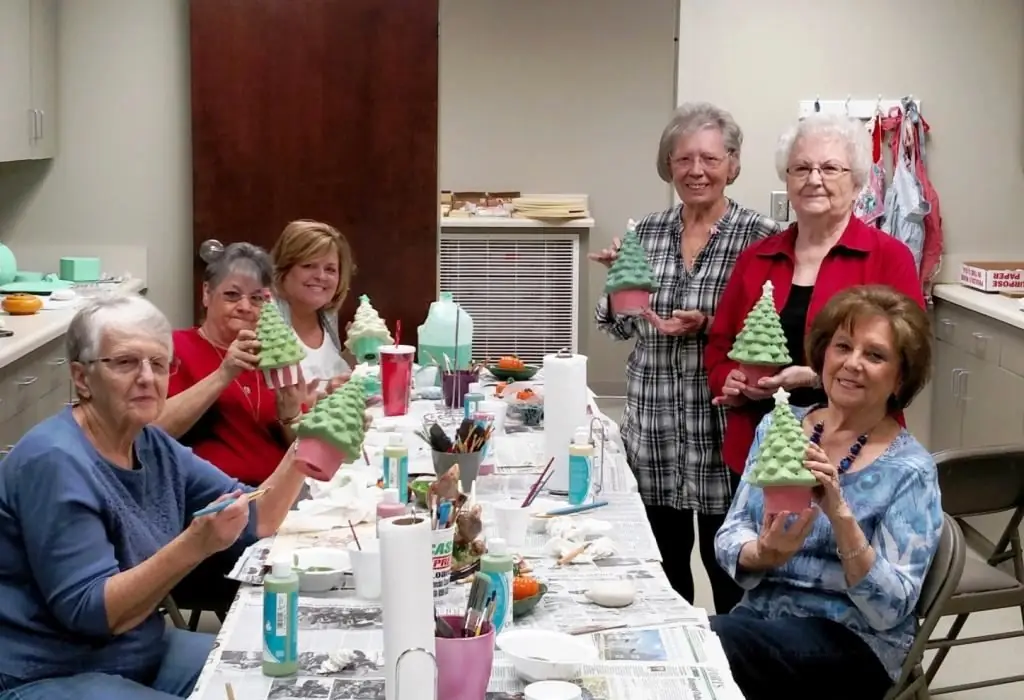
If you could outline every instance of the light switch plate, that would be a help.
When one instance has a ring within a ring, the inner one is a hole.
[[[771,218],[779,222],[786,222],[790,221],[790,207],[787,192],[783,191],[773,191],[771,194],[771,207],[770,205]]]

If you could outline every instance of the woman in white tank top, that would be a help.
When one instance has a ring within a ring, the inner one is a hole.
[[[287,225],[273,247],[272,253],[275,269],[276,301],[284,317],[292,326],[306,351],[306,358],[300,363],[306,382],[318,381],[318,391],[322,393],[346,380],[350,372],[350,364],[344,356],[336,312],[349,291],[353,265],[351,250],[345,237],[328,224],[306,220],[298,220]]]

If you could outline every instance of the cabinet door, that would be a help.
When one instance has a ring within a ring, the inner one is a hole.
[[[963,373],[968,371],[968,358],[965,352],[947,342],[938,339],[935,343],[935,364],[932,382],[933,386],[930,445],[929,449],[934,452],[961,447],[963,416],[963,403],[960,396]]]
[[[30,65],[31,61],[30,40],[30,0],[1,0],[0,5],[0,161],[11,161],[24,160],[30,158],[35,121],[31,110]]]
[[[967,370],[961,374],[958,389],[963,407],[962,436],[962,446],[966,448],[1010,444],[1024,442],[1024,379],[992,363],[984,362],[973,357],[968,359]]]
[[[30,25],[31,66],[30,77],[31,106],[36,123],[31,157],[35,159],[54,158],[57,152],[57,43],[58,5],[57,0],[31,0]]]

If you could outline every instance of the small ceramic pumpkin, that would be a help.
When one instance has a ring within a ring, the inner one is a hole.
[[[11,315],[29,315],[37,313],[43,307],[43,301],[37,296],[29,294],[18,293],[5,296],[0,304],[5,312]]]

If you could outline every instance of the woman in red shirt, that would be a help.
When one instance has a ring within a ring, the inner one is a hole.
[[[705,350],[705,363],[715,404],[728,406],[723,451],[724,461],[731,470],[741,475],[758,423],[771,409],[770,395],[781,386],[791,392],[792,405],[809,406],[824,400],[818,375],[806,365],[803,338],[815,316],[835,293],[855,285],[884,284],[906,294],[924,307],[922,288],[912,254],[904,243],[856,219],[852,214],[855,201],[868,176],[871,159],[871,141],[862,123],[846,117],[816,114],[802,120],[781,137],[775,163],[796,216],[796,223],[780,234],[755,243],[740,255],[719,303]],[[749,384],[736,362],[726,358],[746,316],[760,296],[765,282],[772,281],[775,302],[794,364],[775,375]]]
[[[249,485],[258,486],[271,474],[294,438],[290,426],[301,416],[303,400],[309,390],[272,392],[257,367],[258,345],[254,331],[261,307],[268,300],[273,278],[272,262],[267,252],[249,243],[232,243],[208,259],[203,289],[204,321],[199,327],[174,331],[173,337],[175,357],[180,366],[171,377],[167,405],[158,422],[163,429],[227,474]]]

